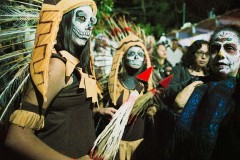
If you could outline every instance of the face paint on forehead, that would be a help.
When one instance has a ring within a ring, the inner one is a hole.
[[[238,38],[236,33],[231,31],[221,31],[214,36],[214,41],[216,42],[218,42],[225,43],[223,42],[228,43],[238,43],[239,45],[239,38]]]
[[[212,44],[211,45],[211,54],[210,67],[212,71],[218,75],[225,76],[236,76],[237,71],[238,71],[240,64],[240,49],[239,38],[238,38],[236,33],[232,31],[221,31],[215,35],[213,40],[214,40]]]

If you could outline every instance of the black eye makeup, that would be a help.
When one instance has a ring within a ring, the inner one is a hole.
[[[135,55],[135,52],[131,52],[133,51],[127,53],[127,57],[131,57]]]
[[[144,53],[142,52],[138,52],[138,54],[140,57],[144,57]]]
[[[232,55],[236,54],[237,48],[238,47],[234,44],[226,44],[225,43],[224,48],[226,51],[228,53]]]
[[[81,22],[85,22],[87,18],[86,19],[87,15],[82,11],[80,10],[76,12],[76,16],[75,20]]]
[[[76,21],[83,23],[86,22],[86,21],[88,17],[88,15],[84,12],[81,10],[78,11],[74,14],[76,14],[75,18],[75,22]],[[92,25],[95,25],[97,22],[97,18],[93,16],[93,17],[90,18],[90,21]]]
[[[221,48],[221,45],[219,44],[214,44],[210,46],[211,53],[214,54],[218,53]]]
[[[90,20],[93,25],[95,25],[97,22],[97,18],[95,17],[91,17]]]

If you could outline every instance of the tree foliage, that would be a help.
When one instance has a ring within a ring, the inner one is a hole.
[[[100,31],[102,27],[104,27],[103,15],[112,16],[120,16],[125,15],[126,19],[134,22],[144,28],[147,34],[153,34],[157,39],[164,32],[168,32],[174,29],[178,29],[184,24],[183,17],[185,17],[185,22],[196,23],[204,19],[208,18],[209,11],[214,8],[216,16],[224,13],[235,8],[240,8],[238,0],[215,0],[211,1],[207,0],[131,0],[133,1],[125,0],[96,0],[99,9],[98,16],[99,24],[95,30],[96,33]],[[186,7],[186,8],[184,13],[183,6],[184,2]]]

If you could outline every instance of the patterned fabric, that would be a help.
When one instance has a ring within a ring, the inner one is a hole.
[[[230,109],[231,105],[229,103],[234,92],[236,85],[236,81],[234,77],[230,79],[217,82],[212,82],[208,84],[200,85],[202,86],[197,87],[191,96],[177,122],[177,126],[188,131],[192,131],[200,133],[210,139],[215,140],[217,137],[217,133],[221,123],[224,118]]]
[[[233,97],[236,87],[236,78],[229,78],[229,79],[207,83],[204,84],[196,88],[190,97],[181,114],[177,120],[175,130],[172,135],[172,138],[169,144],[167,154],[171,157],[167,157],[172,160],[174,159],[183,160],[209,160],[211,157],[216,144],[219,132],[219,128],[224,121],[226,116],[233,107]]]

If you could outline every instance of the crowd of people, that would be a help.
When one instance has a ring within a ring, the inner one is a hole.
[[[126,125],[115,160],[227,160],[240,159],[240,140],[239,79],[238,75],[240,64],[240,27],[235,25],[228,25],[217,28],[212,35],[209,41],[197,40],[190,45],[185,52],[178,43],[177,39],[172,39],[171,44],[161,41],[156,42],[153,36],[148,37],[146,43],[141,36],[131,33],[123,38],[114,48],[113,42],[104,34],[94,37],[95,41],[93,46],[91,42],[92,31],[97,21],[97,6],[93,0],[45,0],[41,10],[36,36],[35,44],[30,65],[30,71],[31,77],[21,102],[20,108],[14,111],[9,119],[10,123],[4,142],[8,151],[7,159],[40,160],[68,160],[77,159],[81,160],[100,159],[102,158],[89,155],[95,139],[109,122],[124,102],[128,100],[129,95],[140,85],[142,86],[138,99],[147,99],[146,108],[142,114]],[[151,66],[154,67],[150,78],[147,83],[141,81],[136,77]],[[173,77],[166,88],[159,87],[159,82],[172,75]],[[145,95],[150,93],[155,93],[150,102]],[[154,112],[149,119],[149,110],[154,108]]]

